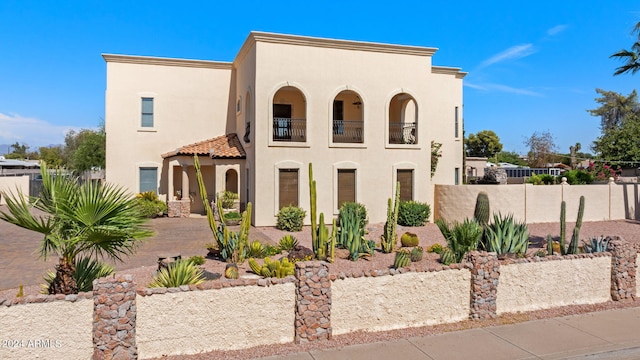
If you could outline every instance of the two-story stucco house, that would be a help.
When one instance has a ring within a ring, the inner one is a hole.
[[[107,66],[106,113],[107,152],[106,157],[106,180],[126,186],[132,193],[152,190],[168,200],[172,217],[203,212],[193,164],[193,155],[198,154],[210,199],[226,189],[239,193],[241,204],[253,203],[253,225],[275,225],[277,211],[283,206],[293,204],[309,210],[308,164],[313,163],[318,195],[318,212],[336,216],[343,201],[356,201],[366,205],[371,222],[383,222],[386,217],[386,200],[393,195],[396,181],[401,182],[401,197],[433,204],[433,183],[456,184],[462,181],[463,161],[462,108],[462,80],[466,74],[459,69],[432,65],[433,48],[328,39],[257,32],[251,32],[233,62],[192,60],[104,54]],[[430,174],[432,141],[442,144],[442,153],[435,175]]]

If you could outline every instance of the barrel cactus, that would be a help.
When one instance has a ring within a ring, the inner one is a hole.
[[[401,237],[401,243],[403,247],[414,247],[418,245],[419,244],[419,240],[417,235],[413,233],[409,232],[405,232]]]
[[[423,254],[424,251],[422,247],[418,246],[417,246],[413,248],[410,253],[410,258],[411,262],[417,262],[421,260],[422,260]]]
[[[484,227],[488,224],[490,216],[490,205],[488,195],[486,192],[482,191],[478,193],[476,201],[474,213],[474,217],[479,224]]]
[[[226,278],[231,279],[238,279],[239,275],[238,272],[238,267],[235,263],[230,263],[226,265],[225,271],[224,273]]]
[[[398,251],[397,250],[395,257],[394,264],[394,268],[396,269],[405,267],[411,264],[411,256],[409,251],[402,249]]]

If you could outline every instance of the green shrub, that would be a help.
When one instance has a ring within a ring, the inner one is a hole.
[[[364,229],[368,222],[367,210],[364,204],[353,202],[345,202],[341,207],[339,216],[337,222],[340,223],[340,216],[344,213],[354,214],[358,219],[360,229],[364,230]]]
[[[594,180],[593,175],[583,170],[569,170],[558,176],[559,178],[566,177],[567,179],[567,183],[571,185],[582,184],[591,184]]]
[[[277,215],[277,228],[281,230],[297,232],[302,230],[304,217],[305,217],[306,213],[302,208],[295,206],[288,206],[280,209]]]
[[[162,216],[167,210],[167,206],[165,202],[160,200],[157,196],[154,191],[147,191],[136,195],[138,206],[139,211],[144,217],[149,218],[153,218],[158,216]]]
[[[298,244],[298,240],[294,237],[291,235],[284,235],[279,241],[279,249],[282,251],[290,251],[295,248]]]
[[[423,226],[427,221],[430,215],[430,207],[428,204],[415,201],[401,201],[399,206],[398,219],[398,224],[404,226]]]
[[[186,260],[194,264],[199,266],[204,264],[206,260],[205,259],[203,256],[197,256],[197,255],[189,258]]]
[[[446,265],[453,263],[460,263],[467,252],[477,249],[479,241],[483,233],[483,228],[474,220],[465,219],[463,223],[455,222],[451,225],[442,219],[437,219],[436,224],[447,241],[448,247],[441,253],[441,261]]]
[[[77,284],[78,290],[80,292],[87,292],[93,290],[93,280],[110,275],[115,271],[114,267],[108,264],[102,263],[88,257],[79,257],[74,259],[74,266],[75,268],[73,276]],[[44,278],[45,282],[42,286],[42,294],[49,294],[49,287],[53,281],[56,275],[56,273],[52,271],[48,271]]]
[[[190,261],[183,261],[179,260],[171,264],[166,268],[161,269],[156,275],[153,280],[147,287],[167,287],[165,288],[178,287],[184,285],[196,285],[204,282],[204,271]]]
[[[237,193],[232,192],[228,191],[224,191],[221,196],[220,194],[217,201],[221,202],[221,204],[224,209],[230,209],[234,207],[235,202],[239,197]]]
[[[556,181],[555,177],[549,174],[533,174],[527,179],[527,183],[530,183],[536,185],[551,185],[555,183]]]
[[[224,214],[224,219],[227,220],[231,220],[233,221],[242,219],[241,214],[237,213],[239,212],[232,211],[234,212],[231,212]]]
[[[282,250],[281,250],[279,246],[267,245],[264,248],[264,256],[271,256],[275,255],[280,254]]]

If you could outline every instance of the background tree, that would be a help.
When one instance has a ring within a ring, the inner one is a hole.
[[[72,130],[67,133],[65,137],[65,146],[62,156],[64,165],[69,169],[76,173],[80,173],[91,169],[94,167],[101,168],[105,168],[105,160],[106,138],[104,127],[102,127],[98,130],[83,129],[78,132]]]
[[[61,167],[63,164],[62,156],[63,150],[63,146],[57,145],[59,146],[41,147],[39,149],[40,159],[42,160],[52,167],[55,168]]]
[[[623,95],[613,91],[608,91],[597,88],[596,92],[603,96],[595,98],[595,101],[600,104],[600,107],[590,110],[586,110],[593,116],[599,116],[601,119],[601,128],[603,132],[608,129],[621,126],[623,119],[630,114],[638,114],[640,111],[640,104],[638,100],[637,92],[634,90],[626,97]]]
[[[556,148],[555,142],[552,135],[548,130],[542,133],[534,132],[529,138],[525,139],[524,143],[529,149],[528,154],[528,166],[536,168],[542,168],[547,166],[547,164],[555,162],[556,158],[555,154]]]
[[[611,55],[610,58],[616,58],[625,61],[625,64],[617,68],[614,74],[616,76],[625,73],[629,72],[634,75],[640,68],[640,21],[634,27],[631,33],[637,36],[636,41],[632,44],[631,50],[627,50],[623,49]]]
[[[20,159],[22,160],[27,159],[38,159],[38,152],[29,152],[29,146],[25,143],[19,143],[17,142],[9,146],[13,151],[5,155],[5,159]]]
[[[483,157],[491,157],[502,150],[503,145],[500,143],[500,139],[494,131],[488,130],[483,130],[475,134],[470,134],[465,142],[466,146],[466,156]]]
[[[594,141],[593,149],[599,156],[603,160],[609,162],[627,162],[629,165],[636,166],[636,163],[640,162],[640,145],[638,141],[640,138],[640,117],[634,114],[630,114],[623,120],[621,125],[603,130],[603,134]]]
[[[501,162],[508,163],[520,166],[525,166],[528,164],[520,156],[519,154],[513,151],[506,151],[497,153],[492,157],[487,160],[496,164]]]

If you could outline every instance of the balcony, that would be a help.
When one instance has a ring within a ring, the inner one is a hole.
[[[286,142],[306,142],[306,119],[296,119],[290,118],[274,117],[273,122],[273,141]]]
[[[389,123],[389,144],[417,144],[416,127],[416,123],[392,122],[394,123]]]
[[[357,120],[333,120],[333,143],[363,143],[363,121]]]

